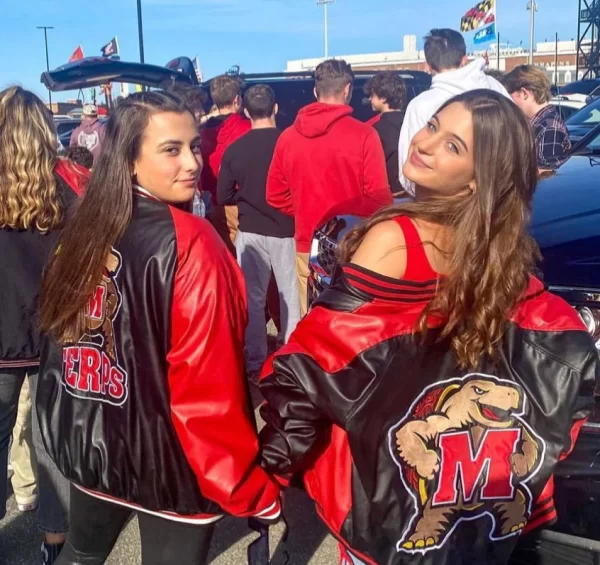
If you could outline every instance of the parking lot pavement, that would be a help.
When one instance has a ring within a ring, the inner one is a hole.
[[[313,505],[302,491],[290,489],[286,492],[285,513],[291,531],[286,544],[280,543],[284,525],[279,524],[271,528],[272,565],[284,565],[289,554],[288,565],[332,565],[337,563],[337,545],[334,539],[328,535],[317,516]],[[39,565],[41,561],[40,548],[41,538],[36,528],[34,513],[18,513],[13,496],[8,503],[8,514],[4,520],[0,522],[0,565]],[[210,565],[244,565],[247,561],[246,548],[257,535],[248,529],[245,520],[226,518],[219,523],[213,540],[209,561]],[[133,520],[121,535],[118,543],[106,565],[141,565],[141,554],[137,521]]]

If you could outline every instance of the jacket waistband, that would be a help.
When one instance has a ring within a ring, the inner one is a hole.
[[[173,521],[181,523],[204,525],[209,525],[215,523],[221,519],[223,515],[198,514],[194,515],[181,515],[173,512],[165,511],[151,511],[139,505],[87,489],[75,484],[75,487],[92,497],[122,506],[132,510],[142,512]]]
[[[39,358],[32,358],[34,359],[14,360],[0,360],[0,368],[16,368],[31,367],[35,367],[39,366],[40,360]]]

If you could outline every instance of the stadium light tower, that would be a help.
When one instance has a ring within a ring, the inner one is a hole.
[[[137,0],[137,6],[138,28],[139,49],[140,59],[140,63],[145,63],[144,49],[143,28],[142,9],[142,5],[141,0]]]
[[[527,8],[530,12],[530,41],[529,60],[529,64],[533,66],[534,58],[534,46],[535,24],[535,14],[538,10],[538,5],[534,0],[530,0],[527,4]]]
[[[46,66],[48,73],[50,70],[49,62],[48,41],[47,32],[49,29],[52,30],[55,28],[51,26],[37,26],[37,29],[43,30],[44,32],[45,46]],[[48,87],[48,92],[50,112],[53,114],[52,99],[51,91]]]
[[[324,18],[325,50],[325,59],[329,58],[328,57],[328,5],[334,3],[336,0],[317,0],[317,5],[324,5]]]

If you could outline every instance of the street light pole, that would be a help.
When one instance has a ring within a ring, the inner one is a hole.
[[[49,56],[48,45],[47,30],[55,28],[51,26],[37,26],[37,29],[44,29],[45,47],[45,53],[46,57],[47,71],[49,72],[50,69],[49,64]],[[50,111],[53,115],[52,102],[51,91],[52,90],[48,89]]]
[[[324,5],[324,23],[325,45],[325,59],[327,59],[329,55],[328,42],[328,4],[334,3],[336,0],[317,0],[317,5]]]
[[[137,6],[138,26],[139,44],[140,62],[143,63],[145,62],[144,53],[143,29],[142,18],[142,9],[141,0],[137,0]]]
[[[533,66],[534,58],[534,47],[535,25],[535,13],[538,9],[538,6],[535,0],[530,0],[527,5],[527,9],[530,10],[530,39],[529,60],[529,64]]]

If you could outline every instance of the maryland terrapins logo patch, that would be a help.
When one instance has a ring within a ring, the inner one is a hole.
[[[499,540],[522,533],[531,513],[533,499],[526,483],[536,475],[544,459],[546,445],[522,419],[525,412],[526,398],[520,386],[513,382],[482,374],[469,374],[463,378],[450,380],[430,386],[415,400],[407,416],[389,431],[389,447],[392,457],[399,468],[402,482],[414,501],[414,512],[397,545],[397,552],[422,553],[442,547],[463,520],[486,520],[489,524],[491,541]]]
[[[105,402],[119,406],[126,401],[128,388],[128,377],[126,372],[119,364],[115,342],[114,323],[121,307],[122,297],[117,284],[117,279],[123,259],[117,250],[111,249],[106,261],[102,279],[96,288],[88,306],[86,320],[87,331],[75,345],[63,347],[63,384],[69,393],[77,397]]]

